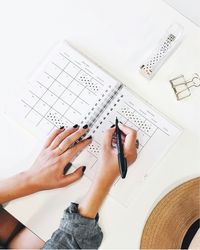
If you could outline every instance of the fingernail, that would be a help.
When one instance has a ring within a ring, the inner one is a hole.
[[[123,124],[120,120],[119,123]]]
[[[78,128],[79,126],[80,125],[76,124],[72,127],[74,128]]]
[[[113,124],[110,128],[116,127],[115,126],[115,124]]]
[[[92,139],[92,136],[91,135],[86,138],[87,139]]]
[[[65,126],[61,126],[60,129],[63,129],[64,127]]]
[[[87,123],[86,125],[83,126],[83,129],[87,129],[88,127]]]
[[[139,146],[139,141],[140,140],[136,139],[136,147],[138,150]]]
[[[83,166],[82,171],[84,173],[86,169],[86,166]]]
[[[63,173],[64,171],[64,176],[66,174],[72,165],[72,163],[70,161],[65,167]]]

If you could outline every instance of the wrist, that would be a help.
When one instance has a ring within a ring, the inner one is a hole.
[[[93,182],[87,194],[79,205],[79,213],[83,216],[89,218],[95,218],[97,213],[98,213],[100,207],[107,195],[112,185],[116,179],[118,175],[114,175],[113,172],[111,175],[104,173],[102,173],[103,169],[103,168],[99,170],[101,171],[97,171],[96,177],[95,177]]]
[[[118,170],[117,166],[107,166],[106,169],[100,165],[98,168],[96,175],[94,179],[94,183],[98,183],[103,187],[108,188],[106,187],[111,187],[115,181],[119,176],[119,168]]]
[[[40,188],[35,179],[33,175],[33,173],[32,173],[28,170],[23,172],[22,172],[19,174],[20,176],[21,181],[24,183],[24,187],[26,188],[28,193],[34,193],[40,191]]]
[[[113,184],[115,181],[117,177],[113,176],[114,175],[110,176],[102,176],[97,174],[97,175],[94,180],[93,183],[94,186],[99,186],[102,191],[105,190],[105,191],[110,189]]]
[[[101,185],[101,183],[99,182],[93,182],[87,194],[80,203],[79,206],[79,212],[83,217],[90,218],[95,218],[106,196],[109,191],[110,187],[110,185]]]
[[[34,186],[33,184],[31,176],[26,172],[22,172],[18,174],[5,180],[1,181],[0,186],[0,204],[2,204],[4,203],[12,200],[18,198],[31,194],[37,191],[35,184]]]

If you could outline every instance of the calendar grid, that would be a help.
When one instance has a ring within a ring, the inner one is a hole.
[[[120,82],[105,72],[95,64],[85,58],[80,54],[74,54],[72,49],[67,43],[63,43],[54,53],[47,63],[41,67],[39,73],[32,77],[25,94],[20,100],[20,107],[16,112],[18,115],[17,119],[24,122],[24,125],[37,132],[48,134],[57,127],[65,125],[65,129],[79,123],[80,127],[86,123],[91,128],[88,133],[92,135],[93,139],[91,144],[85,149],[81,151],[73,161],[73,166],[77,167],[80,162],[88,167],[85,173],[92,180],[98,164],[103,136],[105,129],[112,125],[116,116],[124,124],[137,130],[137,137],[140,144],[137,152],[139,156],[139,163],[143,158],[145,159],[140,166],[136,166],[135,170],[137,178],[143,178],[149,168],[153,166],[155,161],[165,152],[172,143],[175,137],[182,131],[172,123],[166,119],[150,105],[141,99]],[[121,184],[123,187],[124,183],[119,177],[114,184],[114,189],[121,192]],[[131,181],[134,182],[133,175]]]
[[[49,106],[49,104],[43,100],[42,100],[44,103],[50,107],[48,111],[51,110],[52,109],[58,113],[59,113],[61,117],[62,114],[61,113],[53,108],[53,106]],[[44,117],[46,120],[47,120],[45,117],[45,116],[48,112],[43,116],[43,117],[38,123],[36,126],[38,126],[38,125]],[[33,110],[35,111],[40,115],[42,114],[40,113],[35,109],[34,108],[33,106]],[[70,123],[72,121],[69,120],[65,117]],[[35,96],[39,98],[38,96],[33,93]],[[80,112],[78,111],[74,109],[76,112]],[[28,105],[25,101],[22,102],[26,103]],[[53,125],[55,124],[53,123],[52,123]],[[32,93],[31,90],[30,92]],[[31,107],[30,104],[29,106]]]
[[[56,81],[65,88],[68,88],[61,83],[61,82],[54,78],[49,74],[46,72],[45,71],[46,74]],[[88,104],[87,102],[80,97],[79,97],[81,100]],[[44,87],[46,88],[41,82],[37,81],[39,83]],[[71,83],[73,83],[74,79],[69,83],[68,87]],[[72,92],[69,88],[68,91],[74,94],[74,92]],[[49,88],[49,91],[55,95],[57,94],[53,93]],[[96,94],[92,92],[92,91],[88,89],[88,91],[91,91],[95,96]],[[85,86],[80,83],[83,87]]]
[[[77,68],[79,69],[73,77],[72,78],[72,74],[67,73],[67,68],[70,63],[72,63],[69,59],[65,58],[67,62],[63,68],[51,61],[51,62],[54,66],[60,70],[59,74],[55,77],[50,73],[44,70],[44,74],[46,74],[48,78],[52,79],[51,84],[47,87],[42,81],[38,80],[37,79],[37,83],[41,85],[45,90],[43,94],[39,96],[31,90],[30,93],[38,98],[38,99],[33,106],[29,105],[30,107],[30,111],[26,114],[25,118],[27,118],[31,112],[33,110],[39,114],[41,118],[40,119],[37,123],[36,126],[40,126],[39,125],[44,119],[46,120],[55,126],[55,124],[48,119],[47,115],[50,111],[54,112],[59,115],[59,119],[62,120],[62,118],[66,119],[71,125],[74,122],[69,119],[67,114],[69,110],[74,110],[77,114],[82,115],[81,112],[74,107],[74,103],[78,100],[82,101],[83,102],[89,107],[89,103],[81,98],[81,94],[86,90],[95,96],[97,95],[90,89],[89,89],[87,85],[83,85],[80,81],[78,81],[77,76],[82,72],[84,72],[84,74],[89,75],[91,79],[96,79],[92,77],[87,73],[79,67]],[[66,110],[62,113],[58,110],[54,108],[55,104],[60,100],[68,106],[66,106]],[[72,91],[69,87],[75,81],[77,81],[78,83],[82,88],[82,89],[78,94],[73,92]],[[66,90],[74,96],[74,98],[72,102],[71,103],[67,103],[63,97],[62,95],[64,94]],[[35,109],[35,106],[40,102],[41,102],[45,105],[47,109],[45,113],[43,114],[39,112]],[[53,92],[51,88],[55,82],[56,83],[60,84],[63,88],[62,92],[58,94]],[[67,86],[62,83],[59,79],[59,78],[62,74],[66,74],[70,76],[70,81],[69,81]],[[51,104],[48,102],[43,98],[47,92],[54,96],[55,100]],[[81,125],[83,122],[83,116],[82,118]],[[97,82],[101,85],[102,85],[99,81]],[[25,102],[28,106],[28,103],[24,101],[24,104]],[[101,96],[104,97],[104,94]],[[108,91],[107,89],[106,92]]]
[[[21,98],[21,102],[28,106],[28,107],[32,108],[32,106],[30,105],[22,99]],[[55,128],[55,124],[51,121],[48,120],[48,122],[50,122]],[[41,115],[37,110],[33,110],[39,115]],[[45,117],[45,119],[46,119],[46,118]]]
[[[65,91],[65,88],[62,93],[58,96],[56,100],[51,106],[49,104],[50,107],[48,111],[43,115],[41,119],[36,126],[38,126],[40,122],[44,119],[47,119],[45,117],[51,109],[55,109],[53,108],[55,103],[59,100],[60,97]],[[56,83],[57,78],[62,74],[64,70],[69,64],[69,61],[61,71],[59,75],[58,75],[50,86],[49,85],[48,92],[50,88],[52,86],[55,81]],[[68,86],[69,86],[71,82],[70,82]],[[42,99],[41,99],[42,101],[44,100]],[[54,95],[56,96],[55,93]]]
[[[128,122],[135,126],[136,128],[137,126],[138,131],[137,129],[137,133],[140,129],[136,124],[132,122],[120,113],[117,111],[117,113],[124,117],[125,120],[126,118],[126,122],[123,124],[127,124],[127,122]],[[143,145],[139,145],[143,147],[144,147],[148,141],[149,141],[151,137],[145,133],[145,132],[141,130],[142,132],[148,136],[148,139]]]
[[[46,89],[46,90],[43,94],[38,100],[35,104],[35,105],[33,105],[30,111],[31,113],[31,111],[35,106],[39,101],[40,100],[42,100],[42,98],[45,94],[46,92],[47,94],[47,92],[51,86],[52,86],[55,81],[54,79],[53,81],[50,85],[49,88]],[[59,76],[62,72],[62,70],[59,75],[58,74],[57,79]],[[65,67],[70,63],[68,62]],[[27,117],[29,113],[25,116]]]
[[[93,77],[92,77],[82,69],[79,67],[80,69],[80,71],[82,71],[86,74],[90,76],[91,78],[92,79],[97,80]],[[65,73],[71,77],[72,77],[69,73],[64,70]],[[63,69],[61,68],[57,65],[54,63],[52,63],[60,69]],[[62,83],[57,80],[60,84],[64,86]],[[90,91],[95,95],[96,95],[93,91],[89,90]],[[102,87],[102,85],[98,80],[98,82]],[[79,82],[83,87],[85,85],[83,85]],[[49,74],[46,72],[45,72],[45,73]],[[69,61],[71,62],[70,59]],[[52,75],[51,77],[53,78]],[[75,78],[74,80],[76,80]]]
[[[70,104],[68,108],[61,117],[62,120],[62,117],[64,117],[68,119],[65,115],[69,109],[70,108],[71,108],[74,102],[78,99],[80,95],[86,87],[82,88],[84,89],[79,93],[79,96],[76,96],[76,97],[72,103],[71,102],[71,106]],[[73,80],[75,79],[77,75],[82,71],[80,70],[76,75]],[[72,82],[69,84],[70,85]]]
[[[58,98],[60,97],[54,93],[50,90],[48,91],[50,92],[56,96]],[[73,107],[72,107],[76,112],[80,113],[78,110]],[[61,99],[64,103],[68,105],[65,100],[64,101],[61,97]],[[79,98],[87,104],[88,104],[88,103],[84,101],[84,100],[79,97]],[[48,104],[44,99],[43,102],[45,102],[48,106]],[[43,85],[38,81],[38,83],[42,85],[43,87],[45,85]],[[39,98],[34,92],[33,94],[35,95]],[[69,90],[69,92],[73,93],[73,92]],[[57,112],[59,112],[58,110]],[[31,92],[31,91],[30,90],[30,92]]]
[[[124,117],[124,119],[126,119],[125,125],[127,122],[132,123],[136,128],[137,126],[138,131],[142,131],[142,133],[144,133],[147,137],[148,135],[148,140],[143,144],[143,148],[147,143],[151,138],[152,138],[154,134],[157,130],[158,128],[159,130],[159,128],[155,126],[156,128],[151,136],[150,136],[144,131],[140,129],[142,128],[139,127],[134,123],[124,116],[124,115],[117,111],[117,113]],[[145,119],[144,123],[146,121],[150,121],[149,120],[145,118]],[[137,112],[136,109],[135,112]]]
[[[167,133],[162,129],[155,124],[153,122],[153,125],[158,129],[159,129],[164,133],[169,136],[169,134]],[[152,123],[151,121],[145,118],[145,116],[140,113],[140,115],[151,123]],[[130,107],[132,110],[133,108],[129,105],[126,101],[126,105]],[[135,112],[139,112],[137,111],[135,110]]]
[[[61,53],[59,53],[73,64],[75,65],[78,67],[79,67],[79,69],[80,69],[87,74],[92,78],[97,81],[97,82],[103,86],[103,84],[95,78],[89,74],[89,73],[84,70],[85,69],[80,68],[80,66],[77,65],[78,64],[74,64],[74,62],[72,61],[64,55]]]

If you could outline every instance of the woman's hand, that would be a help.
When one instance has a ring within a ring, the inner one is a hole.
[[[67,175],[64,174],[66,165],[67,167],[71,165],[70,161],[74,158],[77,153],[89,144],[91,143],[91,137],[83,140],[79,142],[74,145],[75,142],[89,130],[86,124],[83,128],[79,128],[77,124],[75,126],[69,129],[65,129],[63,128],[55,130],[48,139],[39,155],[31,168],[27,172],[28,180],[33,186],[36,191],[58,188],[66,186],[72,183],[81,178],[85,170],[84,166],[80,167],[72,173]]]
[[[117,151],[115,147],[116,143],[116,139],[114,136],[115,130],[114,126],[113,128],[109,128],[105,133],[103,141],[102,149],[101,154],[101,159],[98,170],[97,169],[96,180],[101,179],[101,181],[110,183],[111,184],[119,175],[120,174],[119,169],[117,153]],[[137,137],[137,132],[131,128],[127,127],[127,126],[120,123],[118,125],[119,127],[122,132],[122,138],[124,149],[124,155],[127,160],[128,165],[132,164],[136,159],[137,157],[136,143]]]
[[[85,169],[85,166],[80,167],[75,171],[71,174],[65,175],[66,166],[69,167],[70,162],[75,156],[78,152],[91,143],[91,136],[81,141],[79,140],[88,130],[88,126],[86,125],[81,129],[77,124],[74,127],[66,130],[63,128],[55,130],[48,139],[39,155],[33,165],[29,170],[20,173],[14,176],[4,180],[0,182],[0,204],[7,202],[14,199],[34,193],[41,190],[57,188],[66,186],[72,183],[81,178]],[[79,143],[75,143],[78,139]]]
[[[90,218],[95,218],[96,215],[111,186],[120,173],[119,170],[117,152],[115,147],[116,145],[116,139],[114,136],[115,128],[113,127],[106,131],[104,136],[101,154],[101,160],[94,179],[90,189],[85,197],[79,205],[79,212],[82,216]],[[137,158],[137,153],[136,146],[138,143],[136,139],[136,135],[137,135],[136,131],[124,125],[119,123],[119,127],[123,134],[122,140],[124,145],[124,154],[127,160],[128,165],[132,164]]]

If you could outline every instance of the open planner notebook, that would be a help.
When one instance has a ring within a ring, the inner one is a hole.
[[[93,179],[98,162],[101,145],[102,135],[106,129],[112,125],[115,121],[115,116],[123,123],[137,130],[138,139],[140,143],[138,151],[138,159],[128,170],[127,178],[123,181],[120,177],[111,188],[110,195],[117,199],[121,204],[128,205],[141,183],[155,164],[166,152],[172,145],[180,134],[182,130],[176,125],[157,111],[125,86],[71,47],[68,43],[64,41],[53,51],[30,80],[26,89],[20,99],[14,113],[18,120],[30,131],[48,134],[57,127],[64,126],[67,128],[77,124],[81,125],[88,124],[90,128],[90,133],[93,137],[93,143],[82,151],[72,163],[75,168],[81,165],[88,166],[85,174],[88,178]]]

